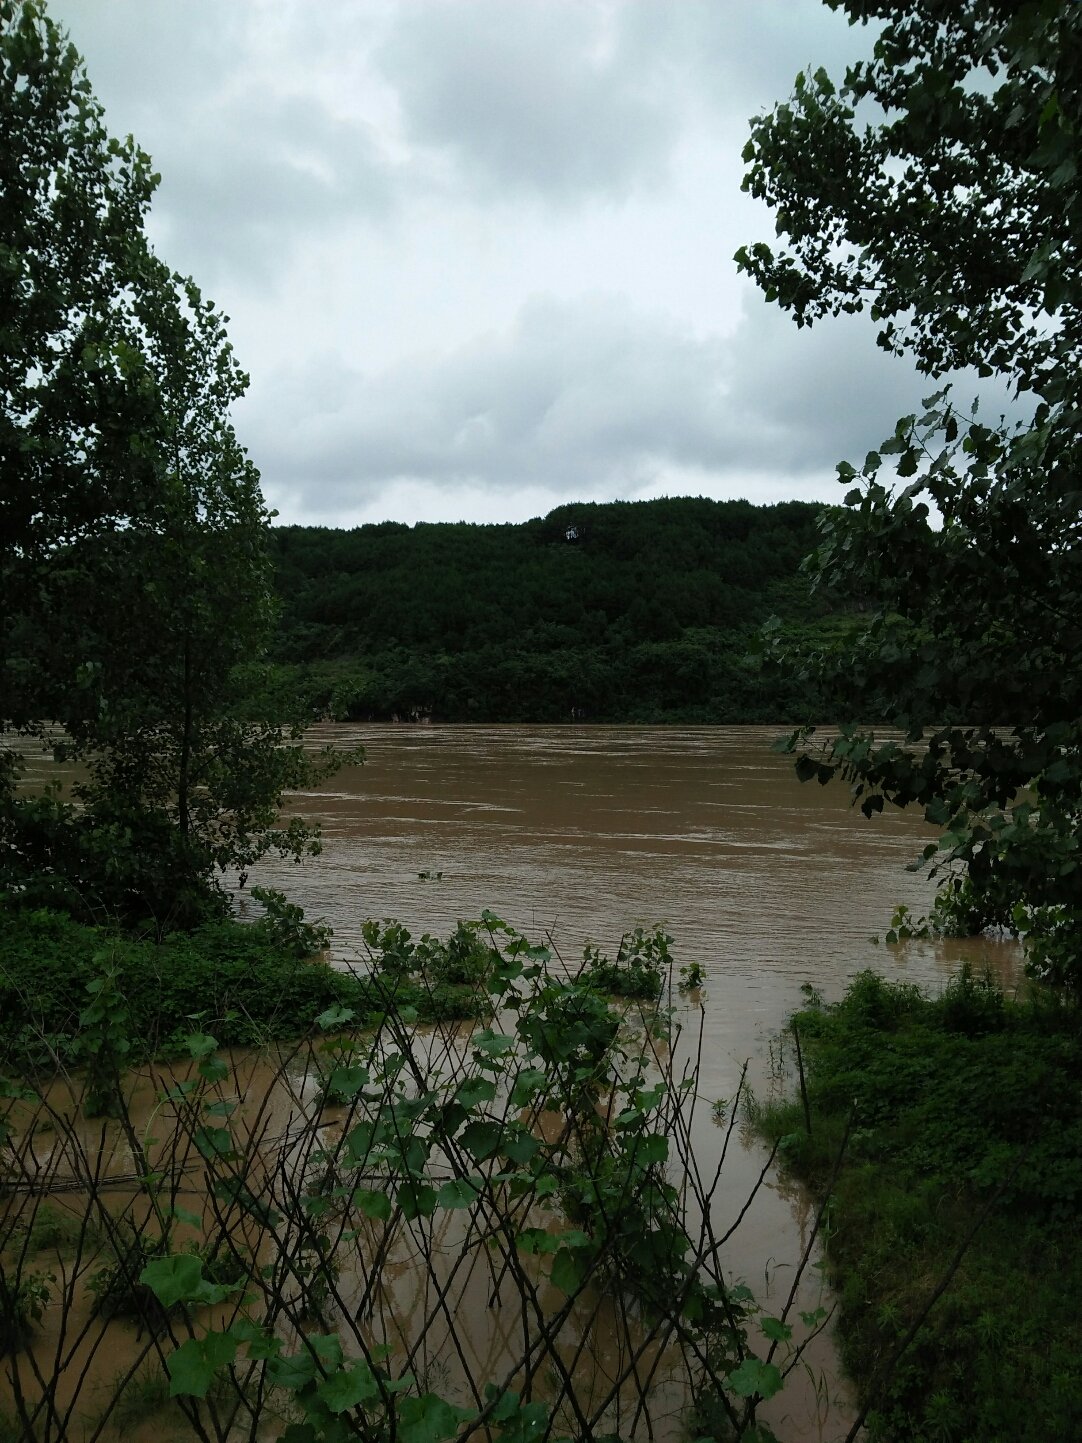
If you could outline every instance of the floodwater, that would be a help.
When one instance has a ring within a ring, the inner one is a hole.
[[[867,820],[851,807],[846,784],[798,783],[789,759],[771,751],[775,728],[359,726],[327,724],[309,732],[310,746],[366,747],[366,765],[345,768],[319,790],[292,799],[292,808],[322,827],[323,853],[311,862],[260,867],[262,884],[278,886],[334,930],[332,956],[339,965],[364,965],[363,919],[395,917],[415,934],[441,932],[488,909],[538,942],[550,941],[567,966],[575,967],[588,940],[612,956],[627,929],[663,925],[673,938],[675,967],[698,961],[707,977],[701,993],[677,1003],[685,1051],[699,1050],[699,1096],[692,1138],[704,1172],[713,1167],[723,1138],[709,1111],[716,1099],[733,1099],[746,1062],[751,1083],[761,1094],[775,1084],[778,1035],[809,983],[831,1001],[865,967],[936,990],[965,959],[1010,982],[1019,964],[1015,945],[988,939],[876,945],[900,902],[918,914],[928,909],[934,890],[925,873],[905,870],[934,834],[918,816],[897,811]],[[729,1245],[728,1271],[746,1280],[768,1309],[785,1300],[813,1218],[807,1198],[772,1171]],[[783,1439],[841,1437],[852,1406],[832,1349],[825,1343],[811,1352],[815,1380],[798,1387],[796,1374],[766,1416]],[[715,1207],[724,1233],[756,1183],[764,1159],[754,1140],[731,1150]],[[803,1280],[799,1304],[809,1310],[818,1305],[821,1273],[812,1271]]]
[[[679,1029],[671,1061],[676,1077],[697,1056],[696,1104],[689,1114],[690,1141],[701,1174],[711,1176],[727,1134],[714,1118],[714,1103],[732,1103],[746,1063],[752,1086],[762,1094],[777,1083],[778,1035],[809,983],[830,1000],[864,967],[935,989],[964,958],[1009,980],[1018,964],[1014,946],[990,941],[874,945],[899,902],[920,914],[933,896],[926,876],[905,870],[932,835],[918,818],[900,813],[867,820],[851,809],[845,785],[798,784],[786,759],[769,751],[770,729],[322,726],[311,730],[310,746],[366,747],[367,763],[343,769],[321,789],[290,798],[289,808],[322,825],[323,853],[300,865],[268,860],[251,880],[280,889],[334,929],[333,965],[367,968],[362,922],[369,917],[398,919],[414,933],[442,933],[488,909],[575,968],[587,940],[612,956],[627,929],[662,925],[673,937],[674,966],[699,962],[707,980],[690,997],[671,992]],[[789,1295],[815,1214],[805,1196],[771,1169],[717,1263],[727,1279],[745,1280],[768,1313],[779,1313]],[[844,1436],[854,1409],[828,1334],[821,1334],[781,1394],[760,1412],[786,1443]],[[714,1235],[728,1234],[761,1176],[765,1158],[754,1138],[734,1136],[710,1210]],[[256,1069],[237,1095],[274,1097],[275,1129],[289,1132],[314,1087],[310,1068],[294,1066],[284,1094],[279,1064],[240,1059],[237,1066]],[[464,1290],[455,1326],[479,1360],[502,1357],[498,1315]],[[809,1267],[796,1290],[797,1310],[831,1304],[819,1270]],[[404,1267],[384,1270],[406,1313],[424,1281]],[[139,1078],[133,1103],[140,1122],[155,1116],[161,1083]],[[605,1370],[604,1312],[591,1331],[602,1339],[598,1367]]]
[[[568,965],[576,965],[586,940],[614,952],[622,934],[633,927],[663,925],[673,937],[677,966],[696,961],[704,968],[710,1083],[730,1093],[745,1058],[758,1057],[810,983],[833,1000],[864,967],[935,988],[966,958],[1009,978],[1017,961],[1014,946],[986,940],[919,942],[888,948],[870,941],[887,930],[895,904],[926,911],[934,892],[925,875],[905,870],[934,834],[918,816],[896,811],[868,820],[851,807],[846,784],[798,783],[788,758],[771,752],[771,728],[477,727],[323,725],[307,734],[310,746],[366,747],[366,765],[345,768],[319,790],[292,798],[291,809],[322,826],[323,853],[300,865],[263,862],[258,881],[280,888],[335,930],[331,955],[344,964],[366,957],[360,926],[367,917],[396,917],[415,933],[440,932],[487,909],[540,942],[550,938]]]

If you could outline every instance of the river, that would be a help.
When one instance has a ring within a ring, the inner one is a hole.
[[[306,863],[261,865],[258,881],[281,888],[334,930],[332,957],[339,966],[365,963],[361,924],[366,917],[396,917],[414,932],[441,932],[487,908],[540,942],[548,939],[571,967],[589,940],[612,955],[626,929],[661,924],[672,934],[676,965],[697,961],[707,976],[702,992],[680,1006],[685,1040],[703,1033],[696,1153],[710,1166],[721,1144],[708,1104],[733,1097],[744,1063],[757,1090],[774,1086],[775,1039],[808,982],[830,1000],[864,967],[936,989],[964,959],[1009,979],[1018,965],[1014,945],[985,939],[877,945],[898,902],[922,912],[934,893],[926,874],[905,870],[933,834],[919,816],[895,811],[869,820],[852,808],[845,784],[799,784],[787,759],[769,750],[775,731],[767,728],[478,727],[322,725],[308,733],[309,746],[366,747],[366,765],[345,768],[319,790],[292,797],[289,807],[323,828],[323,855]],[[726,1266],[769,1306],[785,1296],[811,1220],[807,1199],[772,1172],[731,1244]],[[813,1372],[772,1404],[768,1419],[784,1439],[841,1436],[852,1405],[831,1346],[827,1342],[812,1354]],[[763,1165],[760,1150],[748,1138],[726,1163],[726,1184],[719,1201],[723,1229],[738,1211]],[[820,1274],[805,1281],[800,1304],[812,1309],[819,1302]]]
[[[698,962],[706,977],[702,989],[683,998],[675,989],[676,1075],[697,1050],[700,1064],[690,1140],[699,1169],[709,1176],[720,1156],[724,1135],[714,1118],[714,1103],[731,1103],[744,1067],[759,1093],[777,1085],[777,1038],[807,983],[832,1000],[865,967],[935,989],[966,959],[1010,981],[1018,962],[1015,946],[990,940],[876,944],[898,902],[923,912],[934,890],[923,871],[905,870],[932,835],[919,816],[897,812],[866,820],[850,806],[845,784],[799,784],[787,759],[770,751],[771,728],[713,728],[352,726],[327,724],[310,730],[307,746],[365,747],[366,765],[343,767],[324,787],[288,798],[288,809],[321,824],[324,852],[300,865],[268,859],[251,880],[280,889],[334,929],[331,962],[340,967],[368,967],[361,925],[367,917],[396,918],[415,933],[442,933],[487,909],[554,950],[573,969],[587,940],[612,956],[625,930],[661,925],[672,935],[675,966]],[[807,1197],[771,1170],[722,1253],[727,1277],[746,1281],[767,1311],[781,1311],[813,1218]],[[823,1334],[762,1416],[786,1443],[843,1436],[854,1410],[829,1334]],[[763,1169],[763,1150],[747,1134],[728,1154],[710,1216],[719,1237],[737,1220]],[[275,1061],[255,1056],[236,1059],[248,1080],[239,1095],[267,1098],[289,1117],[314,1082],[301,1066],[293,1093],[281,1094]],[[454,1325],[480,1357],[500,1345],[500,1315],[466,1295]],[[141,1128],[157,1113],[161,1079],[136,1076],[132,1108]],[[819,1270],[809,1269],[796,1296],[799,1309],[831,1303]],[[57,774],[56,766],[30,755],[30,785]],[[678,1395],[660,1437],[680,1437]],[[118,1356],[111,1328],[105,1359]],[[255,905],[242,895],[237,905],[251,916]],[[422,1288],[406,1269],[401,1286]]]

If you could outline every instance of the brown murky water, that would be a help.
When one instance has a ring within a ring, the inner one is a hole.
[[[966,957],[1009,979],[1018,963],[1014,947],[993,942],[872,945],[871,934],[884,932],[897,902],[922,912],[932,896],[927,878],[904,869],[930,837],[920,820],[900,813],[867,821],[849,808],[845,786],[800,786],[785,759],[769,752],[770,729],[326,726],[312,729],[311,745],[366,746],[367,765],[343,770],[321,790],[292,798],[292,807],[323,825],[324,853],[300,866],[265,863],[255,881],[277,887],[334,928],[333,959],[338,966],[365,965],[361,923],[370,916],[398,918],[415,933],[440,932],[488,908],[538,941],[548,939],[572,966],[588,939],[612,954],[626,929],[663,924],[673,937],[676,965],[699,961],[707,977],[701,995],[674,999],[680,1024],[676,1063],[700,1051],[699,1096],[690,1134],[701,1171],[713,1170],[724,1138],[710,1111],[715,1100],[732,1098],[745,1062],[758,1090],[772,1085],[772,1040],[809,982],[831,999],[864,967],[935,988]],[[772,1172],[727,1246],[724,1271],[747,1282],[769,1311],[783,1306],[812,1220],[807,1200]],[[786,1441],[840,1437],[853,1414],[828,1336],[808,1350],[809,1373],[797,1373],[763,1415]],[[763,1166],[762,1152],[751,1141],[731,1149],[713,1207],[719,1235],[736,1219]],[[812,1269],[802,1281],[797,1306],[812,1310],[822,1298],[821,1275]],[[494,1342],[480,1325],[470,1345],[482,1352]],[[405,1269],[399,1291],[413,1285]]]
[[[625,929],[660,923],[672,934],[678,964],[699,961],[705,972],[710,1081],[726,1093],[748,1055],[757,1055],[799,1000],[801,983],[810,982],[831,999],[864,967],[935,988],[967,957],[1008,977],[1017,960],[1013,946],[991,942],[915,942],[889,950],[869,940],[885,931],[897,902],[925,911],[933,892],[925,876],[904,870],[933,834],[917,816],[897,812],[868,820],[850,807],[846,786],[797,783],[788,760],[769,751],[776,730],[764,728],[411,727],[324,725],[308,733],[311,745],[366,746],[366,766],[344,769],[320,791],[294,798],[296,811],[322,824],[324,853],[300,866],[262,864],[260,882],[280,887],[335,929],[333,956],[345,963],[364,957],[360,926],[366,917],[396,917],[415,932],[440,931],[487,908],[540,941],[548,935],[568,961],[577,963],[585,939],[614,950]]]
[[[538,941],[549,936],[565,960],[576,964],[586,939],[613,953],[624,930],[662,923],[673,936],[676,965],[698,961],[706,973],[701,1020],[693,1003],[685,1006],[684,1048],[702,1031],[700,1090],[706,1103],[733,1096],[744,1062],[757,1089],[771,1084],[771,1043],[809,982],[831,1000],[865,967],[935,989],[966,959],[1009,981],[1019,964],[1015,945],[986,939],[877,945],[898,902],[922,913],[932,899],[932,883],[905,868],[933,835],[919,817],[899,812],[867,820],[851,808],[845,785],[799,784],[787,759],[771,752],[772,728],[415,727],[324,725],[309,733],[311,745],[365,746],[366,766],[345,769],[321,790],[294,799],[295,809],[323,826],[324,853],[307,864],[263,870],[310,914],[334,927],[333,956],[344,965],[364,958],[360,926],[365,917],[396,917],[416,933],[441,931],[488,908]],[[772,1174],[732,1241],[728,1265],[768,1305],[784,1300],[812,1217],[805,1197]],[[843,1434],[850,1402],[831,1350],[824,1345],[812,1359],[817,1385],[788,1389],[769,1420],[781,1436],[795,1441]],[[754,1143],[731,1152],[717,1208],[735,1215],[759,1173],[763,1158]],[[716,1159],[721,1135],[705,1105],[696,1115],[695,1146],[705,1170]],[[819,1274],[802,1287],[802,1306],[816,1306]]]

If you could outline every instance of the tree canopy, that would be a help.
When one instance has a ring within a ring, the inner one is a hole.
[[[926,854],[942,881],[939,925],[970,929],[997,922],[1025,933],[1036,971],[1076,989],[1082,986],[1082,665],[1082,502],[1080,426],[1082,415],[1082,211],[1078,171],[1082,110],[1082,7],[1067,0],[919,0],[890,4],[827,0],[855,22],[881,23],[871,59],[851,67],[838,85],[822,70],[799,76],[791,99],[752,123],[744,187],[774,207],[780,248],[760,242],[738,251],[737,263],[802,326],[840,312],[869,311],[885,349],[911,354],[920,370],[935,378],[962,366],[1000,377],[1033,408],[1030,420],[987,423],[940,388],[861,464],[841,463],[845,507],[826,513],[809,567],[821,585],[874,600],[877,611],[842,656],[821,654],[810,666],[819,675],[840,667],[861,687],[887,698],[886,716],[904,732],[904,740],[878,739],[851,723],[820,747],[808,730],[790,739],[801,775],[826,780],[839,771],[850,780],[866,812],[916,802],[945,834]]]
[[[818,506],[794,502],[767,507],[701,498],[668,498],[649,501],[571,504],[519,525],[385,523],[346,530],[276,526],[270,536],[283,615],[274,654],[299,673],[321,709],[360,720],[422,714],[444,721],[765,722],[800,719],[800,696],[791,676],[764,671],[752,651],[760,624],[774,612],[801,633],[834,624],[797,570],[814,537]]]
[[[277,797],[305,766],[299,749],[282,746],[282,729],[253,712],[250,682],[274,618],[264,509],[257,472],[234,435],[229,409],[246,387],[215,306],[153,255],[143,226],[157,177],[135,142],[111,139],[78,56],[37,0],[0,0],[0,582],[5,597],[0,632],[4,729],[53,741],[85,763],[77,809],[52,797],[34,798],[18,792],[19,748],[0,748],[0,890],[176,921],[213,896],[212,869],[247,865],[271,845],[295,852],[308,844],[302,828],[277,828]]]

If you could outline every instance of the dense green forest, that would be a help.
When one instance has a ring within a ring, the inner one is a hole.
[[[364,720],[433,718],[442,721],[547,722],[773,722],[805,718],[810,698],[790,667],[762,667],[757,636],[766,619],[776,614],[791,637],[821,637],[833,628],[822,597],[814,597],[798,567],[814,544],[819,506],[794,501],[761,508],[741,500],[682,499],[566,505],[521,525],[379,524],[348,530],[278,526],[271,535],[282,616],[275,652],[323,713]]]

